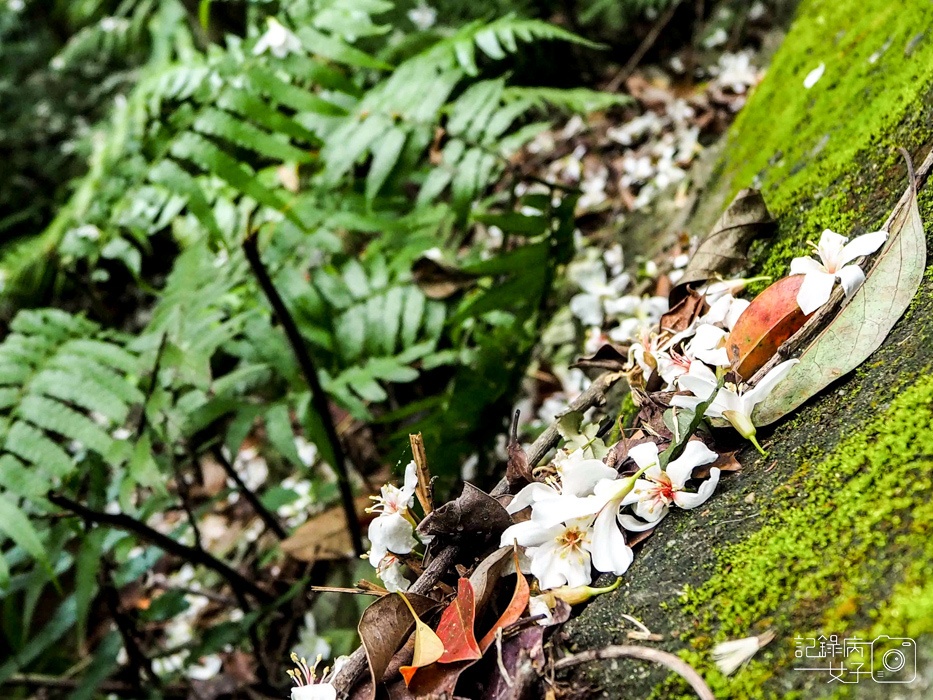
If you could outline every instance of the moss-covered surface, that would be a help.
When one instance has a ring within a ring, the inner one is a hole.
[[[725,477],[716,496],[700,511],[673,513],[643,546],[621,589],[596,601],[568,626],[571,650],[628,642],[627,632],[635,628],[621,616],[629,613],[666,638],[658,646],[681,654],[702,671],[719,698],[924,698],[933,696],[933,318],[933,266],[912,305],[880,349],[863,366],[767,434],[768,459],[746,448],[740,455],[743,471]],[[804,253],[804,241],[827,227],[848,235],[879,227],[903,191],[907,176],[895,146],[905,146],[919,163],[933,142],[933,2],[892,3],[873,0],[805,0],[765,79],[734,126],[715,181],[697,211],[695,223],[710,221],[710,210],[743,186],[758,185],[780,225],[777,238],[755,248],[753,274],[784,275],[790,258]],[[917,638],[920,681],[910,686],[879,685],[864,679],[857,685],[827,684],[829,675],[796,671],[795,638],[821,635],[872,639],[880,634]],[[679,681],[665,678],[664,672],[624,661],[581,670],[576,681],[600,687],[607,697],[695,698]],[[777,638],[744,669],[726,679],[712,666],[708,651],[717,641],[760,633],[771,628]],[[920,198],[930,247],[933,230],[933,197],[928,189]],[[803,89],[803,77],[822,62],[827,68],[812,90]]]

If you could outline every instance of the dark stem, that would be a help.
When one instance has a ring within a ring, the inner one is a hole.
[[[144,540],[171,554],[193,563],[201,565],[215,572],[228,582],[234,591],[247,593],[263,603],[271,603],[274,599],[272,595],[217,558],[203,550],[183,544],[157,531],[143,523],[125,514],[112,514],[93,510],[59,493],[50,492],[47,497],[50,502],[86,520],[136,534]]]
[[[356,556],[362,556],[364,552],[361,530],[355,507],[353,493],[347,469],[347,461],[337,434],[330,411],[326,395],[321,385],[317,372],[300,333],[294,321],[272,281],[261,259],[258,248],[257,231],[252,231],[246,237],[243,243],[244,252],[259,283],[286,335],[311,391],[312,408],[318,415],[322,423],[334,460],[333,466],[337,475],[342,503]]]
[[[671,20],[681,0],[675,0],[653,26],[642,42],[623,67],[604,88],[605,92],[613,93],[617,92],[619,88],[632,74],[650,48],[654,45],[664,28]]]
[[[212,454],[228,475],[235,483],[239,491],[266,525],[276,536],[280,540],[286,539],[288,535],[278,518],[263,505],[257,495],[247,487],[231,463],[225,456],[219,445],[213,445]]]
[[[198,550],[203,550],[203,545],[200,531],[195,514],[191,505],[189,486],[184,475],[178,465],[173,451],[169,456],[175,476],[177,489],[185,512],[194,536],[195,546]]]
[[[167,340],[167,331],[162,336],[155,360],[151,376],[150,383],[147,389],[143,402],[140,416],[136,431],[137,440],[141,436],[147,425],[148,418],[146,410],[148,403],[152,396],[158,380],[158,376]]]
[[[142,697],[143,693],[143,681],[140,675],[141,671],[151,686],[157,688],[161,686],[161,681],[153,670],[151,662],[142,649],[137,638],[138,633],[134,622],[131,617],[122,610],[120,596],[113,579],[111,569],[112,563],[105,557],[98,578],[105,602],[118,629],[131,664],[134,669],[133,684]]]

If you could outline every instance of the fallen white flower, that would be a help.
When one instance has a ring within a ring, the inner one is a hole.
[[[520,546],[526,547],[526,553],[531,559],[530,573],[537,578],[540,588],[544,590],[564,585],[573,586],[589,585],[591,578],[591,551],[593,542],[592,517],[583,517],[556,524],[544,524],[533,519],[512,525],[501,534],[500,547],[508,546],[515,542]],[[559,499],[549,499],[547,503],[554,503]]]
[[[811,88],[821,79],[825,71],[825,65],[822,61],[818,67],[810,71],[805,78],[803,82],[804,88],[809,90]]]
[[[752,419],[752,414],[757,404],[764,400],[785,377],[799,360],[793,359],[784,362],[771,369],[754,388],[749,389],[729,383],[720,388],[712,402],[705,412],[706,417],[727,419],[741,435],[752,442],[761,454],[767,454],[756,440],[756,429]],[[678,380],[678,387],[691,392],[695,396],[674,396],[671,405],[695,410],[699,404],[707,401],[714,391],[718,382],[712,371],[700,362],[693,362],[687,374],[682,375]]]
[[[616,477],[616,471],[597,459],[583,459],[584,450],[576,450],[566,458],[557,462],[558,475],[546,483],[537,482],[529,484],[519,491],[507,506],[506,509],[509,514],[514,514],[540,501],[555,498],[563,494],[581,497],[591,494],[596,484],[603,479]],[[510,543],[504,539],[502,546],[506,546]]]
[[[713,659],[722,674],[727,676],[732,674],[740,667],[749,662],[754,655],[774,638],[774,634],[770,631],[761,635],[735,640],[727,641],[716,645],[712,650]]]
[[[258,55],[269,52],[278,58],[282,59],[293,53],[302,53],[302,45],[298,37],[273,17],[268,17],[267,22],[268,28],[257,42],[253,49],[253,54]]]
[[[377,569],[377,575],[384,584],[386,589],[390,592],[407,591],[411,584],[411,582],[404,574],[401,561],[397,557],[388,552],[378,564]]]
[[[818,245],[808,242],[820,257],[820,262],[810,257],[797,257],[791,261],[791,275],[806,275],[797,296],[797,302],[804,314],[809,315],[829,300],[837,278],[842,285],[846,296],[850,297],[866,279],[863,271],[856,265],[847,264],[856,258],[873,253],[881,247],[887,239],[888,233],[884,231],[878,231],[862,235],[848,242],[848,238],[826,228],[822,234]]]
[[[294,653],[290,656],[298,668],[289,670],[288,674],[297,685],[291,689],[291,700],[336,700],[337,695],[335,687],[329,683],[318,682],[317,667],[321,661],[322,656],[318,656],[314,664],[309,666],[305,658],[300,658]],[[320,675],[322,678],[327,675],[329,668],[325,667]]]
[[[380,496],[371,497],[376,503],[366,511],[380,514],[370,524],[368,534],[371,544],[369,556],[370,563],[376,568],[389,552],[404,554],[411,552],[418,542],[413,535],[414,523],[408,509],[412,506],[417,481],[416,468],[413,461],[407,465],[402,489],[386,483],[382,488]]]

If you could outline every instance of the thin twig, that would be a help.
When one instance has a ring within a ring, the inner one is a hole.
[[[626,63],[604,88],[604,92],[615,93],[625,81],[635,70],[645,55],[655,43],[666,25],[670,22],[681,0],[676,0],[656,22],[639,46]]]
[[[306,588],[306,592],[321,592],[340,593],[381,597],[388,594],[388,591],[370,590],[359,588],[353,588],[326,586],[315,586],[311,585]]]
[[[151,376],[151,380],[146,392],[142,405],[139,419],[136,430],[136,438],[139,439],[146,427],[148,418],[146,409],[153,394],[158,381],[158,375],[167,342],[167,331],[162,336],[157,352]]]
[[[231,567],[204,550],[183,544],[123,513],[114,514],[93,510],[59,493],[51,492],[46,496],[50,502],[86,520],[136,534],[141,538],[167,552],[192,563],[201,565],[215,572],[225,579],[234,591],[247,592],[262,603],[271,603],[274,597]]]
[[[118,630],[130,661],[134,668],[133,683],[134,687],[142,694],[144,685],[140,673],[144,674],[147,682],[151,687],[158,688],[161,684],[161,680],[154,672],[151,661],[145,653],[139,643],[137,630],[134,622],[131,617],[122,610],[120,596],[113,578],[111,569],[112,563],[105,557],[98,575],[99,582],[105,602],[111,614],[112,619]]]
[[[617,645],[594,650],[586,651],[560,659],[554,665],[554,670],[563,670],[581,664],[597,660],[625,658],[633,658],[661,664],[678,674],[686,681],[702,700],[715,700],[713,693],[698,672],[683,660],[673,654],[652,648],[630,645]]]
[[[196,548],[203,550],[203,544],[200,529],[193,509],[191,505],[190,492],[189,486],[175,458],[174,451],[169,456],[175,477],[177,490],[189,523],[192,529]]]
[[[237,488],[256,513],[280,541],[287,538],[287,533],[283,526],[276,516],[264,506],[259,498],[244,482],[230,461],[225,456],[220,446],[215,444],[212,448],[212,455],[234,482]]]
[[[420,433],[409,435],[411,448],[412,448],[413,460],[416,466],[417,482],[415,493],[426,515],[433,511],[433,495],[431,485],[431,481],[422,434]]]
[[[321,422],[335,462],[333,466],[336,473],[347,524],[356,555],[362,556],[364,552],[361,530],[354,503],[353,493],[349,478],[346,458],[331,416],[326,395],[321,385],[316,369],[295,322],[274,285],[259,255],[257,231],[251,231],[242,242],[244,252],[259,283],[286,335],[311,391],[311,403]]]
[[[83,684],[84,678],[66,678],[41,674],[15,674],[3,682],[5,686],[11,686],[57,690],[73,690]],[[133,698],[140,698],[139,690],[131,684],[119,681],[105,680],[97,686],[97,692]],[[161,696],[167,698],[188,698],[189,686],[175,683],[162,686],[159,690]]]

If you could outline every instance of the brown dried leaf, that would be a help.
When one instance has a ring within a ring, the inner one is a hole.
[[[461,290],[472,285],[475,279],[473,275],[464,272],[451,265],[426,257],[421,257],[413,264],[411,272],[415,282],[426,296],[433,299],[446,299]]]
[[[693,289],[688,289],[686,295],[671,308],[668,312],[661,316],[659,327],[663,331],[668,331],[675,334],[685,330],[689,327],[702,315],[708,310],[709,306],[703,296]]]
[[[591,368],[597,368],[606,369],[610,371],[622,371],[628,365],[628,347],[606,343],[599,348],[596,353],[587,357],[580,358],[571,366],[584,369]]]
[[[715,462],[698,467],[692,472],[692,478],[697,479],[704,479],[708,477],[711,468],[717,468],[724,472],[732,472],[740,470],[742,466],[735,457],[737,451],[721,453]]]
[[[457,539],[468,536],[481,536],[485,538],[496,536],[512,523],[506,509],[493,497],[467,482],[458,498],[443,505],[424,518],[418,527],[418,532],[424,535],[439,536]]]
[[[293,534],[281,543],[281,549],[296,559],[308,562],[346,559],[352,556],[353,548],[343,509],[339,506],[328,509],[313,517],[297,528]],[[360,496],[353,499],[359,520],[365,520],[369,515],[364,511],[372,502],[367,496]]]
[[[734,275],[747,266],[747,254],[749,245],[755,238],[773,235],[775,224],[760,193],[751,188],[741,190],[714,226],[712,231],[700,244],[698,249],[691,259],[678,283],[671,292],[670,300],[673,305],[687,294],[688,285],[700,283],[718,276],[728,277]]]
[[[506,476],[510,486],[513,487],[534,481],[534,477],[528,463],[527,457],[517,436],[520,413],[517,409],[513,417],[507,449],[508,457]]]

